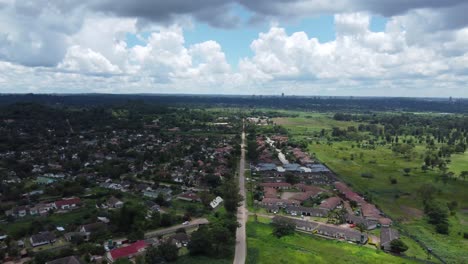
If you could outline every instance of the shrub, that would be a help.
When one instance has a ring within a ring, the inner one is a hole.
[[[294,233],[295,229],[295,224],[290,221],[286,219],[277,219],[272,223],[274,227],[273,232],[273,234],[279,238],[283,236],[289,235]]]

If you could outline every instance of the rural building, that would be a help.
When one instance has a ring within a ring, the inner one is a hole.
[[[55,243],[56,239],[56,236],[51,232],[45,231],[31,236],[30,239],[31,245],[34,247],[48,244],[52,244]]]
[[[126,258],[132,258],[138,255],[143,253],[148,245],[147,245],[145,241],[141,240],[127,246],[115,249],[112,250],[107,253],[107,257],[108,261],[112,263],[119,259]]]
[[[380,245],[382,249],[386,251],[390,251],[391,249],[391,244],[390,246],[391,241],[396,240],[394,239],[399,239],[399,233],[397,230],[390,228],[386,227],[382,227],[384,228],[381,228],[380,239]]]
[[[84,264],[86,263],[79,258],[80,257],[73,256],[70,256],[66,257],[50,261],[46,262],[46,264]]]

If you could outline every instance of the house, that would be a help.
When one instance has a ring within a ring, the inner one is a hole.
[[[54,204],[52,203],[40,203],[30,208],[30,214],[33,215],[39,214],[40,215],[44,215],[48,213],[50,211],[54,209]]]
[[[333,210],[340,205],[342,201],[341,200],[339,197],[331,197],[323,201],[322,202],[319,206],[319,208],[324,209],[329,211]]]
[[[74,197],[70,197],[72,198],[65,198],[61,200],[55,202],[54,205],[55,208],[61,210],[69,210],[77,208],[81,202],[80,198]]]
[[[336,189],[344,195],[346,199],[356,202],[359,206],[360,205],[366,202],[365,201],[364,198],[363,198],[356,193],[351,190],[347,185],[341,182],[335,182],[334,185]]]
[[[307,164],[306,166],[311,169],[311,172],[316,173],[327,173],[331,171],[324,165],[322,164]]]
[[[388,218],[383,217],[378,220],[378,221],[382,228],[383,227],[390,227],[392,224],[392,220]]]
[[[105,223],[99,222],[95,222],[97,223],[94,223],[83,225],[80,227],[80,232],[84,234],[85,234],[85,240],[89,240],[91,235],[94,233],[101,231],[105,231],[107,229],[107,225]]]
[[[375,205],[365,202],[361,204],[361,209],[363,217],[367,219],[376,220],[376,221],[381,218],[381,214],[380,210],[375,207]]]
[[[40,176],[39,175],[36,179],[36,182],[39,184],[45,185],[49,185],[57,181],[57,180],[52,178]]]
[[[19,206],[9,210],[5,211],[6,216],[20,217],[24,217],[28,215],[29,209],[27,206]]]
[[[300,164],[293,163],[289,163],[291,164],[283,164],[283,166],[282,166],[285,171],[290,172],[304,172],[303,167],[302,169]]]
[[[315,222],[311,222],[303,220],[290,218],[282,216],[275,216],[272,221],[274,222],[279,221],[287,221],[295,224],[296,229],[300,229],[299,230],[312,232],[318,225],[319,224]]]
[[[391,242],[396,239],[399,239],[399,233],[397,230],[390,228],[386,227],[382,227],[384,228],[381,228],[380,239],[380,245],[382,249],[386,251],[390,251],[391,249]]]
[[[286,190],[284,189],[289,189],[291,188],[291,184],[290,183],[280,182],[264,182],[266,183],[261,183],[260,186],[265,187],[263,188],[268,187],[273,188],[279,190],[279,189]]]
[[[266,212],[277,214],[279,212],[280,208],[279,206],[273,205],[266,205],[262,207],[264,208],[268,211]]]
[[[359,232],[358,230],[351,229],[347,228],[343,228],[336,226],[321,224],[313,231],[316,233],[325,236],[338,239],[344,239],[344,240],[352,242],[361,244],[365,244],[366,243],[368,239],[367,234]]]
[[[310,199],[310,198],[314,198],[318,196],[319,192],[313,191],[309,191],[305,192],[301,192],[294,195],[290,198],[298,201],[303,202]]]
[[[214,209],[222,202],[223,202],[223,199],[219,196],[217,196],[214,200],[210,202],[210,206]]]
[[[148,209],[148,212],[151,214],[155,212],[160,212],[161,209],[159,205],[152,201],[145,201],[145,204]]]
[[[123,207],[124,203],[120,200],[113,196],[112,196],[107,200],[106,205],[110,208],[119,208]]]
[[[170,236],[168,241],[173,244],[180,248],[183,246],[186,247],[188,244],[190,240],[189,236],[185,233],[177,233],[171,236]]]
[[[260,203],[261,206],[276,206],[284,208],[284,207],[289,206],[299,206],[300,204],[300,202],[295,200],[290,200],[274,198],[264,198]]]
[[[69,232],[64,234],[65,239],[70,242],[71,241],[79,239],[86,240],[87,235],[85,233],[79,232]]]
[[[201,202],[201,200],[197,194],[192,192],[185,192],[187,193],[180,194],[177,198],[177,199],[192,202]]]
[[[326,217],[328,214],[328,210],[323,209],[319,208],[315,208],[299,206],[287,206],[285,209],[286,213],[293,215],[300,215],[318,217]]]
[[[34,247],[48,244],[52,244],[55,243],[56,239],[55,235],[53,233],[46,231],[31,236],[30,239],[31,245]]]
[[[86,263],[79,258],[80,257],[74,256],[69,256],[67,257],[61,258],[54,260],[46,262],[46,264],[84,264]]]
[[[259,163],[255,168],[256,171],[275,171],[277,170],[277,166],[273,163]]]
[[[144,240],[140,240],[136,242],[127,246],[115,249],[112,250],[108,252],[106,256],[109,262],[113,263],[115,261],[119,259],[126,258],[132,258],[138,255],[143,253],[148,245],[147,244]]]
[[[356,225],[361,224],[368,230],[372,230],[376,228],[377,228],[377,221],[372,220],[363,218],[362,216],[357,216],[351,213],[346,213],[345,215],[345,219],[347,223]]]

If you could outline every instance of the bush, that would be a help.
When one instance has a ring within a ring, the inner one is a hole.
[[[399,239],[394,239],[396,240],[392,240],[390,244],[391,248],[391,251],[399,254],[400,253],[404,252],[408,250],[408,246],[402,241]]]
[[[273,234],[279,238],[285,236],[289,235],[294,233],[295,229],[295,224],[292,222],[286,219],[277,219],[272,223],[274,227],[273,232]]]
[[[443,222],[436,224],[436,231],[441,234],[448,234],[449,230],[449,224],[446,222]]]
[[[368,172],[363,172],[365,173],[361,173],[361,177],[370,179],[374,178],[374,175],[372,173]]]

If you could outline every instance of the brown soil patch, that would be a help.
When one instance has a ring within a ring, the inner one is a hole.
[[[423,217],[424,213],[422,210],[415,208],[402,205],[400,208],[408,217],[408,218],[413,219],[419,219]]]
[[[299,193],[297,192],[283,192],[281,195],[281,199],[285,199],[287,200],[291,198],[293,196]]]

